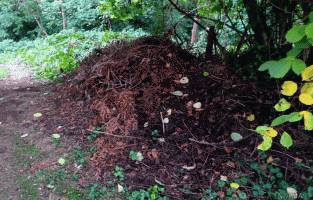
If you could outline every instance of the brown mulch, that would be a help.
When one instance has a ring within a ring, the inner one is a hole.
[[[265,164],[255,149],[262,142],[262,137],[257,133],[249,130],[269,123],[281,113],[274,113],[273,108],[280,98],[276,86],[266,87],[245,81],[234,71],[217,59],[204,64],[204,59],[196,57],[180,48],[169,40],[156,37],[142,37],[130,43],[117,43],[103,48],[101,54],[95,55],[84,61],[82,66],[63,78],[63,83],[55,88],[55,96],[49,98],[55,105],[55,110],[46,110],[44,123],[48,128],[57,121],[59,125],[69,130],[69,134],[77,136],[81,138],[80,142],[89,143],[87,138],[93,131],[92,126],[107,128],[93,142],[100,149],[88,159],[95,171],[99,171],[99,182],[104,183],[103,175],[113,170],[116,165],[123,168],[125,186],[134,186],[133,190],[146,189],[156,184],[156,179],[165,185],[165,195],[171,199],[187,199],[191,198],[187,193],[179,190],[179,188],[190,189],[192,193],[199,197],[199,189],[206,189],[211,186],[213,191],[218,191],[217,182],[221,175],[227,176],[230,181],[238,178],[234,172],[241,172],[256,182],[258,178],[240,166],[233,156],[234,152],[241,152],[243,162],[248,157],[261,164]],[[294,147],[287,149],[278,144],[280,137],[275,138],[272,148],[268,153],[274,157],[281,159],[283,163],[294,163],[292,158],[301,157],[294,152],[305,149],[307,153],[311,153],[312,142],[306,140],[302,137],[294,124],[282,125],[290,130],[290,134],[294,141]],[[295,182],[305,190],[306,185],[299,174],[294,173],[294,166],[285,166],[285,173],[292,176],[289,181]],[[130,151],[141,152],[144,158],[141,162],[130,159]],[[232,142],[230,135],[233,132],[239,133],[244,137],[240,142]],[[190,81],[186,84],[180,83],[181,77],[187,77]],[[248,120],[249,114],[254,114],[256,118],[253,122]],[[201,108],[192,107],[196,102],[201,102]],[[180,91],[184,94],[180,96],[172,95],[176,91]],[[155,130],[159,131],[157,136],[151,134]],[[169,119],[169,123],[162,123],[165,118]],[[203,76],[204,71],[209,72],[209,76]],[[181,168],[189,169],[182,174]],[[158,141],[163,138],[164,142]]]

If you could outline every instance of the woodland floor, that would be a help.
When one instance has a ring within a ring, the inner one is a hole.
[[[257,152],[257,147],[263,140],[258,133],[249,130],[272,122],[280,113],[274,112],[274,106],[280,98],[277,86],[268,87],[245,81],[228,66],[216,59],[204,64],[202,59],[195,57],[169,42],[149,38],[138,41],[127,47],[117,46],[103,49],[101,53],[86,60],[82,66],[63,79],[63,85],[49,83],[49,89],[44,87],[39,91],[54,94],[43,97],[34,97],[37,103],[35,109],[27,112],[22,109],[34,107],[33,100],[23,100],[22,108],[18,103],[26,93],[39,92],[35,87],[18,84],[19,89],[8,88],[0,89],[0,97],[6,97],[0,104],[0,131],[24,130],[32,128],[21,123],[21,116],[31,121],[34,113],[39,112],[43,114],[35,129],[39,132],[44,131],[48,135],[54,134],[59,126],[68,131],[72,141],[76,142],[83,150],[87,150],[92,146],[100,149],[86,160],[91,164],[82,171],[97,172],[96,178],[103,186],[106,174],[112,171],[116,165],[123,168],[125,186],[133,186],[132,191],[146,189],[156,184],[156,179],[165,185],[166,196],[172,199],[192,199],[186,192],[180,191],[179,188],[188,189],[199,198],[199,189],[205,190],[209,187],[218,192],[217,183],[221,175],[226,176],[232,182],[240,172],[251,180],[258,183],[258,176],[248,168],[240,166],[233,155],[235,151],[240,153],[240,160],[244,161],[249,158],[261,164],[266,164]],[[281,160],[284,172],[289,178],[289,182],[295,183],[305,190],[307,185],[301,176],[309,176],[309,174],[297,173],[296,168],[287,163],[294,163],[296,158],[303,159],[303,162],[308,162],[313,154],[311,133],[292,123],[280,127],[287,129],[294,141],[294,145],[288,149],[279,144],[280,137],[274,138],[272,148],[266,153]],[[91,134],[93,125],[107,130],[101,133],[91,145],[87,139]],[[144,159],[140,162],[129,159],[130,151],[141,152]],[[241,141],[233,142],[230,135],[233,131],[239,133],[244,137]],[[0,166],[8,165],[1,169],[1,174],[15,164],[1,160]],[[179,82],[182,77],[188,77],[189,83],[183,85]],[[250,199],[263,198],[251,195],[251,189],[246,189]],[[39,140],[36,135],[32,135],[33,142],[40,146]],[[0,147],[2,158],[9,147]],[[296,107],[300,104],[294,99],[286,97]],[[193,103],[201,102],[202,108],[194,108]],[[173,91],[180,91],[185,95],[181,96],[173,95]],[[255,115],[255,121],[247,120],[251,113]],[[163,123],[163,118],[169,118],[169,123]],[[20,125],[12,128],[12,121]],[[157,135],[150,134],[155,130],[159,131]],[[79,179],[92,182],[83,176]],[[208,72],[209,76],[203,76],[203,72]],[[189,169],[182,173],[181,168]],[[0,88],[5,80],[0,81]],[[171,108],[171,115],[167,112]],[[1,135],[1,141],[5,140]],[[45,169],[44,165],[40,170]],[[11,142],[7,141],[3,145]]]

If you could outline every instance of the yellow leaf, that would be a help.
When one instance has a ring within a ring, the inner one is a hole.
[[[249,122],[250,121],[254,121],[255,117],[256,116],[252,115],[248,117]]]
[[[302,73],[302,80],[305,81],[309,81],[313,79],[313,65],[310,65],[312,66],[306,68]]]
[[[306,93],[312,95],[313,93],[313,83],[309,82],[310,83],[306,83],[302,86],[301,93]]]
[[[303,104],[308,105],[312,105],[313,103],[313,99],[311,95],[306,93],[302,93],[299,97],[299,99]]]
[[[297,84],[291,81],[285,81],[283,85],[282,84],[283,91],[282,89],[281,93],[287,96],[292,96],[297,90]]]
[[[239,188],[239,185],[236,183],[231,183],[231,187],[233,188],[237,188],[235,189]]]
[[[265,131],[260,133],[261,134],[268,137],[276,137],[277,135],[277,131],[274,129],[270,127],[267,127]]]
[[[304,116],[305,127],[305,130],[313,130],[313,117],[312,113],[311,113],[307,111],[306,111],[299,112],[301,113],[299,114]]]
[[[305,116],[303,117],[306,118],[309,116],[310,112],[306,111],[303,111],[298,114]]]

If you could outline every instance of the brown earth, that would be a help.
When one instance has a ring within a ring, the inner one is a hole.
[[[87,157],[90,166],[81,168],[77,188],[82,188],[82,185],[100,182],[102,188],[105,184],[105,177],[118,165],[124,169],[125,186],[137,191],[155,185],[157,180],[165,184],[166,194],[170,199],[190,199],[186,192],[179,191],[178,188],[189,189],[199,198],[199,189],[207,189],[210,185],[213,191],[218,191],[217,182],[222,174],[232,181],[238,177],[234,172],[243,171],[231,154],[235,151],[241,152],[243,159],[252,158],[261,165],[265,163],[255,151],[256,146],[262,141],[258,134],[249,130],[258,126],[271,123],[269,116],[280,116],[272,110],[279,98],[277,88],[257,85],[244,81],[233,71],[218,60],[206,63],[176,46],[169,41],[152,38],[142,38],[130,45],[122,47],[117,45],[102,49],[102,54],[87,59],[80,68],[63,78],[64,85],[49,83],[26,88],[21,81],[18,89],[8,88],[0,90],[0,103],[1,139],[0,153],[1,178],[0,187],[8,199],[17,199],[22,188],[14,184],[14,178],[35,173],[47,169],[76,169],[75,163],[69,163],[65,166],[60,166],[57,161],[72,151],[74,146],[80,146],[84,151],[94,147],[100,148],[97,152]],[[312,153],[312,143],[308,136],[289,124],[295,147],[287,150],[281,146],[276,138],[269,154],[288,162],[285,154],[303,159],[296,151],[300,151],[304,154]],[[10,154],[17,149],[16,144],[28,146],[37,145],[41,151],[29,157],[23,162],[16,162]],[[56,149],[47,143],[56,132],[62,135],[61,144],[67,145],[60,149]],[[301,175],[294,172],[293,166],[286,166],[285,174],[292,172],[291,182],[297,180],[300,187],[305,188],[305,181],[301,180]],[[86,137],[91,135],[93,125],[106,129],[91,144]],[[143,158],[142,162],[129,159],[130,151],[142,152]],[[52,192],[43,184],[37,187],[42,189],[41,199],[48,198]],[[240,133],[244,139],[235,143],[229,138],[232,132]],[[189,83],[184,85],[180,83],[181,77],[188,77]],[[247,120],[251,113],[256,115],[256,121]],[[180,178],[177,174],[181,174],[181,168],[189,169]],[[173,95],[173,91],[180,91],[185,95],[181,96]],[[201,102],[202,108],[192,107],[197,102]],[[43,113],[39,119],[34,117],[34,113]],[[158,130],[158,136],[150,135],[154,130]],[[169,118],[169,124],[162,121],[165,117]],[[209,76],[202,76],[205,71],[209,72]],[[36,155],[45,155],[45,158],[37,158]],[[257,177],[250,176],[252,180],[257,182]],[[252,173],[245,169],[245,175]],[[70,183],[69,177],[65,180]],[[25,134],[29,135],[21,138]]]

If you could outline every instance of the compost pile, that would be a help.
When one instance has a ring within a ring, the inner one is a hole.
[[[99,179],[104,182],[106,172],[114,169],[116,165],[123,167],[125,178],[124,182],[126,186],[135,186],[133,190],[145,189],[149,186],[156,184],[155,179],[166,185],[166,195],[171,199],[187,199],[188,195],[177,188],[189,189],[193,192],[198,193],[200,188],[204,190],[210,186],[217,192],[216,178],[220,175],[225,175],[232,179],[236,178],[231,172],[239,170],[239,165],[231,156],[234,150],[238,150],[248,157],[262,140],[256,133],[248,130],[272,121],[267,116],[280,116],[276,113],[271,113],[279,98],[275,87],[271,88],[266,88],[246,82],[233,71],[218,60],[206,62],[183,49],[168,38],[152,36],[148,37],[144,36],[132,41],[119,40],[108,45],[84,61],[81,66],[69,74],[63,77],[63,84],[56,87],[55,91],[56,95],[49,98],[56,102],[56,109],[50,112],[51,116],[59,118],[63,126],[67,127],[71,135],[80,135],[80,142],[88,143],[87,138],[93,132],[93,126],[102,127],[93,143],[100,149],[87,159],[99,173]],[[129,158],[131,151],[140,152],[144,158],[141,162]],[[230,135],[233,131],[239,133],[244,137],[241,141],[237,142],[232,141]],[[176,175],[183,168],[188,169],[184,174],[184,180]],[[247,120],[251,113],[257,118],[253,121]],[[272,147],[282,151],[279,144]],[[208,72],[209,76],[203,76],[204,72]],[[293,139],[299,137],[292,134]],[[189,184],[193,188],[185,188]]]

